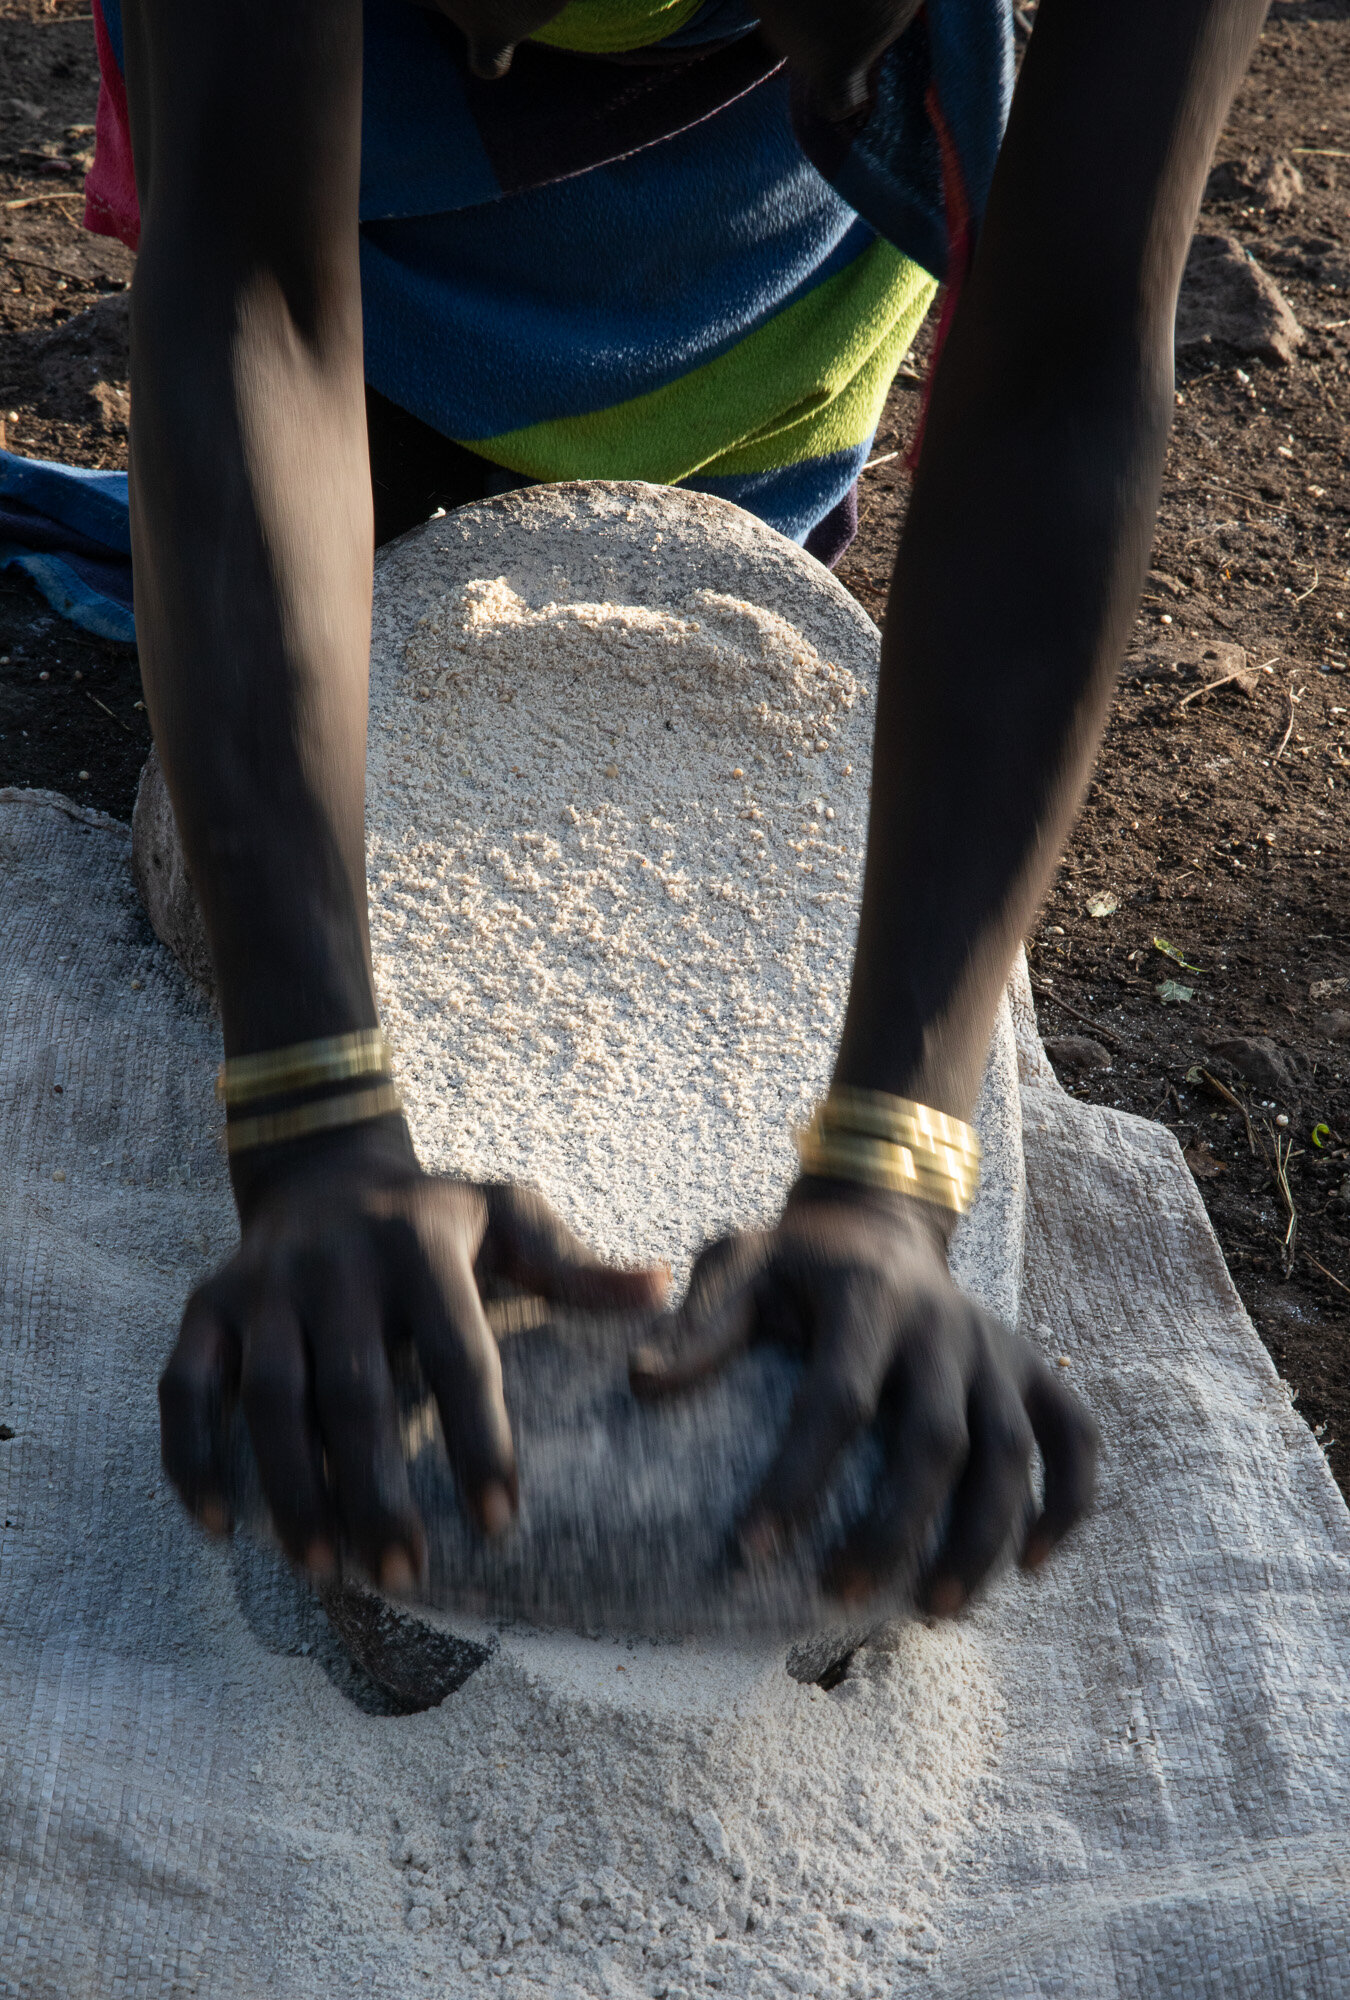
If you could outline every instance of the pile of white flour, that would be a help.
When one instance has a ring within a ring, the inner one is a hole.
[[[359,1938],[367,1942],[364,1992],[487,1991],[542,2000],[677,2000],[711,1991],[776,2000],[785,1992],[884,2000],[902,1971],[927,1964],[941,1942],[934,1915],[944,1879],[983,1815],[1004,1721],[996,1682],[977,1634],[916,1624],[855,1655],[847,1678],[832,1691],[797,1684],[784,1670],[781,1650],[620,1642],[506,1633],[492,1659],[439,1709],[404,1720],[344,1720],[340,1801],[322,1798],[312,1767],[313,1737],[274,1742],[257,1799],[276,1785],[302,1816],[309,1799],[318,1823],[368,1807],[363,1873],[346,1847],[315,1841],[298,1949],[360,1962]]]

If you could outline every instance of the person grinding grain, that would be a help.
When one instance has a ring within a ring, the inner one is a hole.
[[[503,1274],[549,1297],[597,1307],[658,1303],[663,1275],[601,1267],[536,1197],[423,1174],[387,1077],[366,933],[362,812],[372,545],[453,504],[535,479],[633,477],[722,493],[833,561],[856,520],[853,492],[890,381],[942,275],[950,309],[886,617],[860,934],[836,1070],[777,1225],[706,1251],[666,1349],[633,1359],[638,1393],[673,1393],[758,1337],[803,1355],[803,1384],[769,1477],[737,1531],[749,1557],[766,1560],[811,1509],[844,1442],[876,1422],[885,1465],[826,1582],[843,1597],[865,1592],[946,1523],[920,1592],[932,1611],[954,1612],[986,1574],[1020,1513],[1034,1443],[1045,1465],[1044,1504],[1021,1549],[1034,1567],[1091,1505],[1096,1439],[1088,1414],[1030,1350],[954,1290],[944,1249],[978,1171],[968,1120],[999,994],[1081,796],[1146,565],[1171,407],[1174,303],[1210,152],[1262,21],[1265,0],[1044,0],[1009,110],[1011,12],[986,0],[365,0],[95,0],[104,79],[91,215],[140,249],[133,296],[132,492],[136,609],[147,703],[217,967],[240,1248],[190,1300],[161,1387],[163,1461],[189,1508],[212,1529],[228,1528],[219,1422],[238,1393],[281,1542],[318,1577],[347,1543],[386,1588],[410,1586],[425,1556],[400,1454],[387,1352],[410,1338],[436,1396],[461,1490],[485,1533],[505,1530],[518,1500],[510,1425],[479,1286]]]

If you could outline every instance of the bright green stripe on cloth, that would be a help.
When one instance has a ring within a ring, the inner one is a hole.
[[[559,15],[529,36],[530,40],[566,50],[601,55],[627,52],[651,45],[682,28],[698,10],[703,0],[570,0]]]
[[[462,440],[490,460],[535,479],[630,478],[671,485],[694,475],[717,476],[764,472],[858,446],[874,431],[896,369],[918,330],[936,289],[930,274],[878,238],[858,258],[720,356],[660,388],[595,412],[541,422],[491,437]]]

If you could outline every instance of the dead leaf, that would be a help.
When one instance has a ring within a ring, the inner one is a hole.
[[[1183,1156],[1196,1179],[1214,1179],[1228,1171],[1226,1163],[1219,1158],[1206,1141],[1196,1141],[1185,1147]]]

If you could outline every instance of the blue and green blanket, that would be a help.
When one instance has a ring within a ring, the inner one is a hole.
[[[801,543],[845,505],[866,457],[893,376],[942,278],[959,274],[989,188],[1011,89],[1011,0],[932,0],[875,69],[869,108],[844,129],[820,120],[758,31],[749,0],[576,0],[518,51],[506,78],[483,82],[468,72],[462,37],[441,15],[405,0],[366,0],[361,235],[366,377],[384,396],[519,479],[630,478],[689,485],[737,501]],[[87,223],[135,246],[139,233],[122,76],[120,0],[93,0],[103,79],[95,162],[87,188]]]

